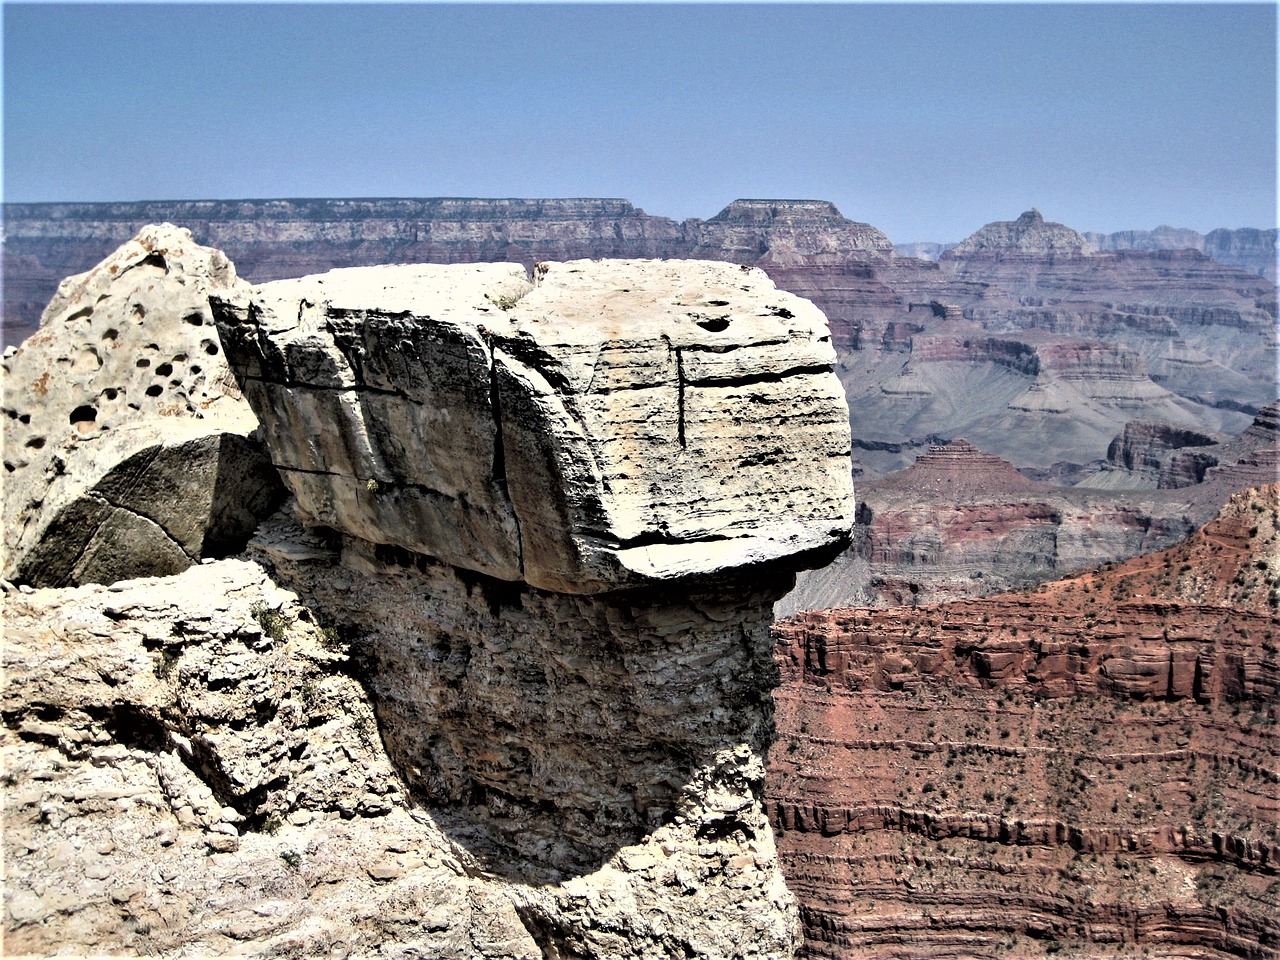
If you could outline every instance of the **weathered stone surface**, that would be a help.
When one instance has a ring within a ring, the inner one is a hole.
[[[147,228],[88,273],[65,280],[43,316],[41,329],[4,359],[5,577],[45,585],[108,582],[126,577],[177,572],[204,556],[223,556],[243,546],[257,521],[278,504],[282,489],[260,447],[247,438],[257,424],[227,368],[206,300],[209,290],[238,284],[233,265],[218,251],[196,245],[187,231],[165,225]]]
[[[4,722],[5,956],[92,955],[214,956],[345,955],[452,960],[535,960],[550,955],[647,960],[790,956],[797,943],[796,907],[779,874],[772,835],[758,799],[763,770],[758,756],[738,747],[689,785],[678,816],[559,883],[522,883],[516,863],[494,863],[448,811],[428,812],[413,804],[381,741],[409,733],[380,726],[368,694],[352,676],[377,638],[317,626],[315,614],[252,562],[226,560],[199,565],[175,577],[6,595]],[[369,585],[350,569],[332,568],[332,553],[281,519],[258,547],[265,555],[304,557],[312,575],[347,599],[349,587]],[[396,623],[406,597],[381,581],[358,607],[371,625]],[[480,764],[509,747],[496,734],[483,748]],[[626,704],[608,703],[609,716],[625,716]],[[473,691],[488,682],[479,673],[468,680]],[[671,663],[671,678],[692,665]],[[572,753],[572,741],[546,744]],[[461,723],[440,735],[461,736]],[[499,683],[494,692],[521,695]]]
[[[264,420],[272,453],[307,520],[503,579],[557,591],[592,592],[755,566],[811,551],[820,554],[845,539],[852,518],[847,419],[824,318],[811,304],[777,290],[760,271],[708,262],[577,261],[539,266],[532,289],[518,265],[381,267],[266,284],[255,293],[213,299],[215,313],[247,395]],[[336,436],[315,430],[317,423],[335,424]]]

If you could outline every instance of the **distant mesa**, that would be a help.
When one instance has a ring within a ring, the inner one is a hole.
[[[1046,221],[1038,209],[1034,208],[1023,213],[1014,221],[1000,221],[989,223],[948,251],[941,254],[941,259],[953,259],[958,256],[986,253],[1015,252],[1025,254],[1052,254],[1074,256],[1084,256],[1093,252],[1083,235],[1062,224]]]

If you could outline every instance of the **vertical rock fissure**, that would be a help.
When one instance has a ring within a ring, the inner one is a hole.
[[[495,357],[490,349],[489,375],[490,407],[494,425],[494,449],[491,470],[491,480],[510,509],[513,520],[518,569],[524,573],[524,548],[520,524],[509,492],[506,469],[506,457],[500,392]]]
[[[685,393],[686,383],[683,369],[682,348],[675,347],[676,368],[677,376],[677,439],[681,448],[686,448],[685,421]]]

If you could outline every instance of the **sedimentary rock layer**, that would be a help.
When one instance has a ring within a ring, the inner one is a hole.
[[[922,957],[1008,952],[1018,956],[1127,954],[1173,957],[1275,956],[1280,912],[1280,771],[1276,766],[1280,617],[1280,487],[1241,493],[1201,532],[1174,548],[1020,594],[913,609],[819,611],[775,627],[784,684],[778,694],[780,741],[771,756],[768,791],[788,881],[801,900],[809,957]]]
[[[853,510],[846,415],[825,320],[812,304],[778,291],[759,270],[708,262],[577,261],[536,266],[532,283],[519,265],[386,267],[334,272],[211,300],[228,353],[303,517],[335,552],[267,543],[263,559],[324,618],[362,631],[366,677],[389,754],[412,792],[484,869],[521,885],[518,912],[548,956],[787,955],[796,929],[760,804],[762,761],[772,736],[768,622],[796,567],[828,558],[847,543]],[[608,932],[548,884],[597,886],[620,862],[635,874],[628,897],[661,904],[671,879],[715,914],[699,920],[681,906],[610,917]],[[687,883],[654,857],[654,844],[687,864]]]
[[[749,566],[824,548],[846,536],[851,521],[848,428],[826,325],[816,307],[776,289],[760,271],[707,262],[578,262],[539,265],[532,288],[519,265],[381,267],[264,285],[256,295],[213,300],[224,339],[247,395],[262,417],[273,457],[308,519],[375,543],[387,543],[495,577],[558,591],[593,592]],[[318,422],[335,425],[332,436],[315,434]]]

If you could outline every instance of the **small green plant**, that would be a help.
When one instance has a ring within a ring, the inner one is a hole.
[[[292,850],[284,850],[279,854],[280,858],[291,871],[298,872],[301,864],[301,854]]]
[[[282,643],[285,639],[287,629],[291,621],[286,615],[263,604],[259,604],[251,608],[250,612],[261,629],[264,635],[268,636],[273,642]]]
[[[330,626],[320,627],[321,645],[327,650],[337,653],[346,653],[348,649],[348,645],[343,639],[340,632],[337,628]]]
[[[371,493],[376,493],[380,490],[380,486],[377,480],[371,477],[366,481],[366,489]]]
[[[277,815],[273,814],[266,819],[262,826],[262,832],[269,835],[275,835],[283,825],[281,820]]]
[[[507,294],[503,294],[496,296],[486,294],[486,298],[501,310],[506,311],[512,310],[518,301],[518,296]]]
[[[160,651],[160,656],[153,668],[154,675],[158,678],[164,680],[170,679],[180,658],[180,650],[167,647]]]
[[[317,683],[313,680],[308,680],[303,683],[300,688],[300,698],[302,706],[309,711],[315,708],[318,704],[320,695]]]

